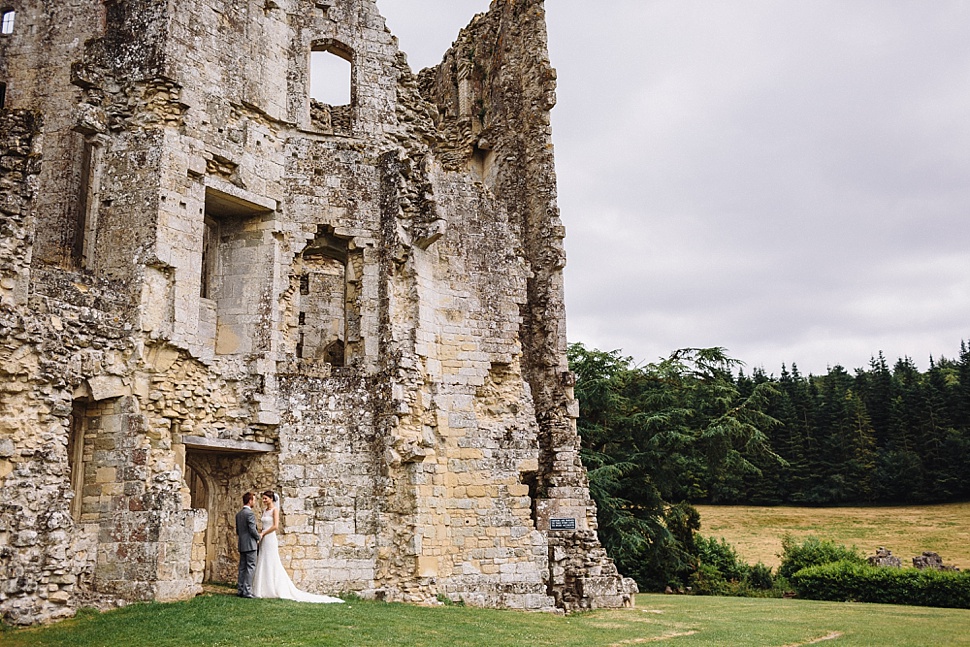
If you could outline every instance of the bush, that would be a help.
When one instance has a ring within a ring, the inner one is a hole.
[[[713,595],[718,596],[731,595],[731,588],[717,568],[709,564],[700,563],[695,572],[691,574],[688,580],[692,595]]]
[[[731,581],[741,581],[749,569],[748,565],[742,561],[733,547],[723,538],[719,541],[712,537],[706,538],[702,536],[696,536],[697,555],[700,564],[711,566],[719,572],[724,580]]]
[[[814,536],[809,536],[799,543],[791,535],[786,533],[782,539],[783,554],[778,573],[779,577],[789,578],[795,573],[805,568],[842,561],[862,565],[867,563],[864,557],[855,547],[847,548],[843,545],[837,545],[833,542],[828,540],[822,540]]]
[[[791,581],[799,596],[814,600],[847,601],[959,608],[970,608],[970,573],[962,572],[871,567],[852,561],[840,561],[803,569],[791,576]]]
[[[775,582],[770,568],[759,562],[757,565],[751,566],[744,578],[744,581],[750,588],[762,590],[769,590],[773,588]]]
[[[689,579],[692,594],[699,595],[738,596],[747,597],[782,597],[783,590],[775,590],[775,582],[770,568],[760,563],[754,566],[750,566],[741,560],[734,548],[722,538],[721,540],[697,536],[696,545],[698,556],[698,567]]]

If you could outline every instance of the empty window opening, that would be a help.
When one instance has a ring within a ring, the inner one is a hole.
[[[309,99],[310,119],[311,127],[326,134],[350,136],[352,132],[352,105],[354,101],[352,51],[341,44],[329,40],[315,45],[310,52],[309,67]]]
[[[10,10],[2,12],[2,22],[0,22],[0,33],[7,35],[12,34],[14,30],[15,16],[15,11]]]
[[[6,87],[6,83],[0,82],[0,109],[4,108],[5,104]]]
[[[274,219],[274,210],[249,200],[206,186],[203,228],[200,253],[200,315],[205,312],[204,337],[206,345],[214,340],[215,355],[236,355],[263,351],[267,349],[268,337],[260,313],[269,311],[268,301],[270,293],[267,287],[272,282],[274,241],[265,223]]]
[[[351,63],[349,59],[331,51],[311,51],[310,74],[310,97],[318,102],[332,106],[339,106],[351,104]]]
[[[301,286],[306,284],[306,293],[301,289],[301,300],[299,314],[299,346],[297,350],[298,357],[329,363],[334,366],[344,366],[344,338],[346,299],[344,261],[323,255],[304,255],[303,264],[304,271],[300,278]]]
[[[335,235],[332,228],[324,226],[303,252],[299,261],[299,289],[296,334],[296,354],[298,358],[307,359],[337,367],[346,367],[346,348],[350,292],[348,277],[348,260],[350,256],[348,241]]]
[[[538,476],[536,472],[525,472],[520,474],[520,482],[528,487],[528,493],[531,503],[531,507],[530,514],[534,527],[538,529],[538,505],[537,501],[538,497]]]
[[[333,366],[339,367],[344,365],[345,354],[344,343],[339,340],[335,340],[324,349],[323,358],[325,361]]]

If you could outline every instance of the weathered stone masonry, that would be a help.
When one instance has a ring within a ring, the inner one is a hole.
[[[635,586],[618,574],[596,539],[595,511],[579,456],[571,376],[565,362],[562,226],[558,216],[549,113],[555,102],[555,74],[547,58],[543,3],[539,0],[496,0],[464,30],[438,66],[413,75],[372,0],[11,0],[15,29],[0,36],[0,81],[5,87],[0,128],[0,610],[7,622],[27,624],[71,615],[80,604],[189,598],[207,581],[233,581],[237,556],[231,520],[244,490],[278,489],[284,502],[282,557],[299,587],[318,592],[352,591],[380,599],[431,602],[441,595],[475,605],[544,610],[629,605]],[[333,106],[311,98],[311,51],[349,60],[350,104]]]

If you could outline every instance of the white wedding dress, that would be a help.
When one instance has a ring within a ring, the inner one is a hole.
[[[343,603],[341,599],[324,595],[317,595],[299,590],[293,583],[283,566],[279,554],[279,548],[277,532],[273,531],[264,536],[259,544],[256,568],[253,583],[253,593],[256,598],[280,598],[304,602],[323,603]],[[263,528],[270,527],[273,521],[272,509],[263,512],[261,519]]]

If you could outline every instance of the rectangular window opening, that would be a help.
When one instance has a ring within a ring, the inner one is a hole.
[[[348,287],[349,239],[336,235],[332,227],[323,225],[318,228],[317,237],[310,242],[300,255],[298,265],[301,271],[299,279],[297,358],[328,364],[335,368],[345,367],[347,363],[348,311],[352,310]]]
[[[352,51],[337,44],[332,43],[325,46],[316,46],[310,51],[309,66],[309,98],[310,123],[312,128],[325,134],[348,136],[352,136],[353,107],[354,101]]]
[[[12,34],[14,30],[15,16],[15,11],[11,10],[2,12],[2,20],[0,20],[0,32],[4,35]]]
[[[265,221],[272,218],[272,210],[244,198],[207,186],[205,195],[204,226],[201,255],[200,297],[205,300],[202,305],[212,309],[214,350],[215,355],[237,355],[265,351],[269,342],[264,330],[260,325],[262,311],[266,309],[267,287],[273,281],[273,238],[266,235]]]
[[[525,472],[520,474],[520,482],[528,487],[528,493],[531,503],[530,516],[534,526],[538,530],[538,488],[538,474],[535,472]]]
[[[321,103],[333,106],[349,105],[351,101],[351,65],[350,61],[329,51],[312,51],[310,67],[310,94],[311,98]]]
[[[95,160],[95,146],[86,140],[83,145],[80,164],[80,178],[76,206],[76,212],[74,222],[75,227],[71,252],[72,264],[75,268],[86,268],[90,266],[89,257],[93,247],[95,228],[94,215],[91,208],[94,203],[92,199],[93,188],[93,168]]]

